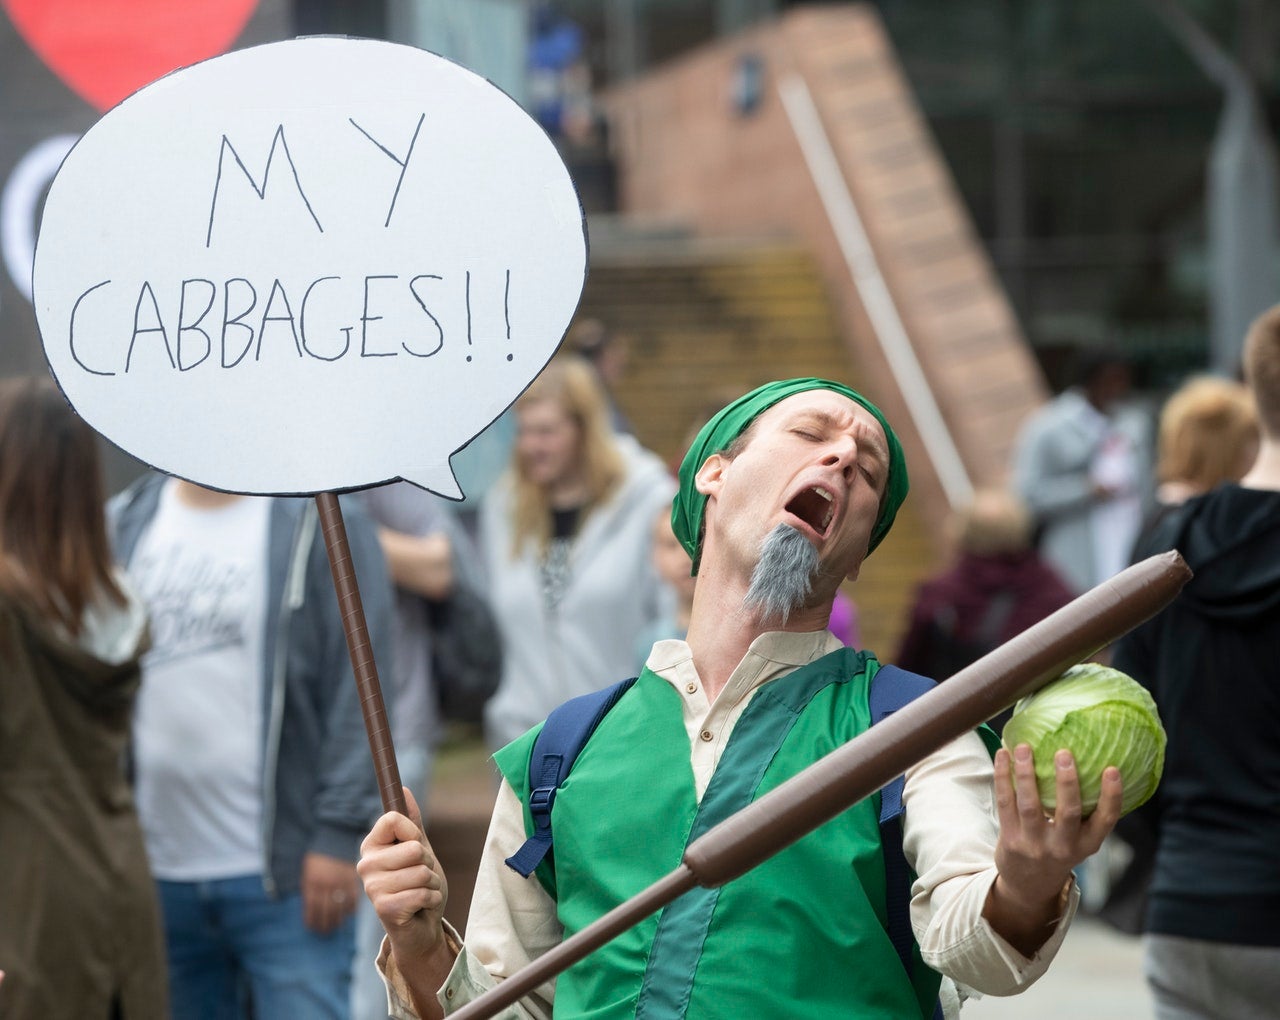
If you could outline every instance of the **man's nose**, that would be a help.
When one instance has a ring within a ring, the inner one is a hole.
[[[857,443],[853,436],[845,435],[832,440],[824,451],[822,461],[824,466],[835,467],[839,468],[847,482],[852,478],[856,468]]]

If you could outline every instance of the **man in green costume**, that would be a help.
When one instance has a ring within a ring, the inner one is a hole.
[[[677,867],[687,842],[869,726],[868,687],[879,666],[872,654],[845,648],[825,630],[836,591],[884,537],[908,489],[905,463],[897,438],[875,405],[841,383],[799,378],[762,386],[726,407],[699,433],[682,465],[672,525],[694,560],[698,581],[687,640],[656,643],[640,679],[602,721],[555,800],[554,872],[546,862],[527,880],[503,865],[529,834],[524,804],[533,732],[495,756],[504,776],[478,876],[465,943],[442,919],[448,886],[416,815],[384,814],[366,840],[359,872],[388,934],[380,959],[394,1017],[442,1017]],[[1047,819],[1037,791],[1029,747],[997,752],[994,767],[979,735],[969,734],[928,757],[906,773],[904,851],[914,874],[911,912],[921,965],[908,975],[885,929],[884,873],[874,797],[858,804],[722,889],[691,891],[520,1002],[509,1017],[558,1017],[930,1017],[942,973],[960,985],[996,995],[1017,992],[1041,975],[1061,942],[1078,898],[1071,869],[1096,850],[1119,816],[1122,784],[1115,768],[1105,771],[1099,808],[1082,820],[1078,781],[1070,754],[1058,752],[1057,810]]]

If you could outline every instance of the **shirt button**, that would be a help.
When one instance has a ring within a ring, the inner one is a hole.
[[[710,730],[705,730],[701,732],[700,736],[703,741],[710,741],[714,739],[714,735]]]
[[[695,683],[689,683],[686,688],[686,691],[691,694],[696,692],[698,688]]]
[[[448,987],[445,991],[446,998],[451,1000],[454,996],[456,990],[452,987]]]

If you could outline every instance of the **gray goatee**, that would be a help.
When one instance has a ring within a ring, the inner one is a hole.
[[[760,558],[755,568],[743,604],[748,611],[759,611],[765,619],[777,619],[784,627],[792,611],[800,609],[811,592],[818,565],[818,552],[805,536],[788,524],[780,523],[767,535],[762,543]]]

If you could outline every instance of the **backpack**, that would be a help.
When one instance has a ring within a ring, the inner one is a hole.
[[[931,677],[949,678],[1001,645],[1001,637],[1010,614],[1016,605],[1017,597],[1012,590],[1004,590],[995,594],[984,610],[975,634],[966,640],[959,637],[957,614],[954,606],[946,605],[938,609],[926,625],[920,659],[912,663]],[[998,734],[1012,714],[1013,706],[1009,706],[989,720],[989,724]]]
[[[534,832],[505,863],[526,879],[551,851],[553,841],[551,813],[557,791],[573,767],[577,757],[601,721],[637,680],[635,676],[598,691],[572,699],[551,712],[535,742],[530,756],[528,805],[534,824]],[[905,776],[900,775],[882,788],[879,823],[886,878],[886,914],[888,935],[908,975],[912,974],[914,937],[909,916],[911,875],[903,850],[902,816]],[[932,679],[890,665],[881,667],[870,682],[869,701],[872,726],[936,686]],[[935,1005],[934,1020],[942,1020],[941,1003]]]
[[[483,721],[484,707],[498,687],[502,669],[502,639],[494,613],[483,595],[459,583],[445,600],[425,600],[427,626],[429,630],[433,681],[441,714],[446,720],[477,725]]]
[[[944,605],[936,611],[927,624],[927,639],[924,643],[925,651],[922,662],[913,664],[922,667],[929,676],[950,677],[988,653],[1001,643],[1000,637],[1007,620],[1017,601],[1017,595],[1009,589],[995,593],[984,610],[974,634],[969,639],[962,639],[958,633],[957,613],[953,605]]]

